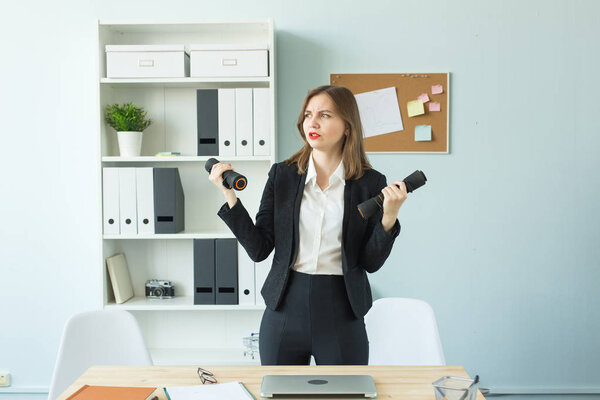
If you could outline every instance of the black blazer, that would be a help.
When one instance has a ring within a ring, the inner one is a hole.
[[[267,307],[273,310],[278,308],[286,288],[290,270],[295,263],[299,245],[299,212],[307,174],[298,174],[296,165],[288,166],[284,161],[273,165],[268,174],[268,180],[264,189],[255,224],[240,200],[231,209],[226,202],[217,213],[232,231],[253,261],[258,262],[266,259],[275,247],[275,252],[272,266],[261,291]],[[375,272],[382,266],[389,255],[394,241],[401,229],[397,219],[391,233],[385,232],[381,223],[382,214],[381,210],[367,220],[362,219],[357,209],[358,204],[380,193],[387,184],[385,176],[372,169],[366,171],[362,178],[355,180],[346,180],[344,191],[344,208],[342,238],[342,266],[346,288],[351,306],[356,317],[362,318],[372,306],[372,295],[366,272]]]

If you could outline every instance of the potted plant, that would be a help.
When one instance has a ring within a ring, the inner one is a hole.
[[[151,119],[147,118],[147,114],[145,110],[132,102],[132,103],[107,105],[105,109],[105,119],[108,124],[117,131],[120,157],[136,157],[141,155],[142,132],[152,123]]]

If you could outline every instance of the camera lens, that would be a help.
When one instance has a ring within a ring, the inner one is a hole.
[[[153,295],[157,297],[163,296],[164,294],[163,289],[161,288],[155,288],[153,291]]]

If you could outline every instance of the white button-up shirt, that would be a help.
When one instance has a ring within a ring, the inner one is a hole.
[[[309,162],[304,190],[300,208],[299,223],[299,249],[293,269],[301,273],[328,275],[343,275],[342,264],[342,227],[344,207],[344,189],[345,185],[343,161],[342,160],[329,179],[329,186],[323,191],[317,183],[317,174],[311,154]]]

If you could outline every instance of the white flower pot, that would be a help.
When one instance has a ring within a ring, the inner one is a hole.
[[[117,132],[120,155],[122,157],[136,157],[140,156],[141,152],[142,136],[142,132],[126,131],[120,131],[122,132]]]

